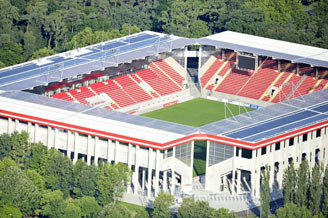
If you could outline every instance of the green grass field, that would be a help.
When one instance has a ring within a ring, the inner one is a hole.
[[[181,124],[197,127],[220,120],[225,119],[225,112],[224,103],[206,99],[198,98],[192,100],[175,105],[147,113],[143,114],[142,116],[163,120]],[[226,111],[227,118],[238,115],[240,108],[240,113],[246,112],[244,107],[240,107],[235,105],[230,104],[226,104],[229,109],[231,110],[232,114],[227,110]],[[253,109],[248,108],[249,111]]]
[[[141,115],[143,116],[163,120],[186,125],[197,127],[220,120],[225,119],[225,112],[224,103],[206,99],[199,98],[158,110]],[[205,173],[206,157],[206,141],[196,141],[194,151],[194,173],[193,171],[194,177]],[[247,109],[249,111],[254,110],[250,108],[239,107],[238,105],[226,104],[230,111],[226,109],[227,118],[238,115],[240,111],[240,113],[245,113]]]

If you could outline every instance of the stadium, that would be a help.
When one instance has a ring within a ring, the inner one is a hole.
[[[327,165],[328,87],[328,50],[282,41],[228,31],[197,39],[191,39],[147,31],[39,59],[0,70],[0,132],[28,131],[32,142],[42,142],[50,148],[56,148],[75,162],[82,157],[88,164],[97,164],[101,161],[113,163],[126,163],[133,172],[130,184],[125,195],[152,199],[162,190],[173,194],[178,198],[185,196],[193,196],[198,199],[211,201],[212,206],[227,201],[245,201],[251,198],[256,201],[260,194],[263,168],[268,167],[270,174],[270,185],[273,191],[281,192],[283,172],[292,160],[297,168],[303,158],[308,158],[311,167],[320,160]],[[204,142],[204,172],[193,174],[200,142]],[[198,46],[198,50],[191,50],[191,46]]]

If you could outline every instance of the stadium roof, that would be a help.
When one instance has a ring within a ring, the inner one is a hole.
[[[228,119],[216,122],[197,128],[188,126],[124,113],[66,101],[20,91],[0,92],[0,115],[6,116],[69,130],[130,143],[155,148],[163,149],[188,142],[194,140],[209,140],[218,142],[252,149],[273,143],[320,128],[328,126],[328,90],[323,90],[279,103],[253,111]]]
[[[255,143],[267,140],[283,134],[302,129],[302,128],[328,120],[328,90],[323,90],[318,92],[317,92],[275,104],[231,118],[209,124],[201,127],[201,131],[216,135],[221,135],[226,137]]]
[[[240,33],[230,31],[226,31],[199,39],[198,38],[198,43],[204,45],[210,45],[234,50],[244,52],[256,54],[258,55],[272,57],[278,59],[290,60],[291,62],[308,64],[312,66],[323,67],[328,68],[328,50],[326,49],[293,43],[279,40],[272,39],[256,36]]]
[[[165,52],[171,51],[172,49],[184,47],[185,45],[194,44],[194,40],[148,31],[146,31],[125,37],[81,48],[28,62],[6,68],[0,69],[0,90],[18,90],[29,89],[41,85],[46,85],[51,82],[53,82],[98,70],[102,70],[107,67],[116,66],[122,63],[127,63],[139,59]]]
[[[67,52],[6,68],[0,70],[0,90],[8,90],[0,93],[0,115],[83,133],[155,148],[164,149],[194,140],[209,140],[231,145],[253,149],[305,133],[320,128],[328,126],[328,90],[324,90],[303,96],[231,118],[213,123],[197,128],[123,113],[81,104],[19,91],[7,91],[26,89],[97,70],[168,51],[193,44],[204,44],[283,59],[319,66],[328,67],[328,50],[286,42],[227,31],[200,39],[189,39],[147,31],[141,33]]]

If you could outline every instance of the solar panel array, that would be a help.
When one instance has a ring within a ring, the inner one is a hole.
[[[266,139],[308,126],[328,119],[328,90],[322,90],[317,92],[289,100],[250,112],[231,118],[206,125],[200,128],[202,130],[212,134],[225,136],[231,138],[243,140],[243,141],[256,142]]]
[[[60,54],[39,60],[29,62],[0,70],[0,90],[20,90],[32,88],[41,85],[46,85],[51,82],[59,81],[63,79],[87,73],[96,70],[101,70],[107,67],[116,66],[119,64],[142,58],[162,52],[167,52],[174,48],[182,47],[190,43],[189,39],[182,38],[150,32],[143,32],[136,35],[106,42],[99,44],[86,47],[72,51]]]

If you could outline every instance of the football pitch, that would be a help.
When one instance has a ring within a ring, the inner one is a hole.
[[[220,120],[234,116],[238,115],[239,113],[243,113],[254,109],[248,108],[240,107],[236,105],[226,103],[226,109],[224,103],[206,99],[198,98],[192,100],[158,110],[143,114],[142,116],[163,120],[186,125],[197,127]]]
[[[254,109],[241,107],[234,105],[230,104],[226,104],[226,109],[224,103],[206,99],[198,98],[192,100],[168,107],[144,114],[142,116],[163,120],[186,125],[197,127],[220,120],[241,114]],[[194,166],[193,175],[196,176],[201,175],[205,173],[206,157],[206,141],[196,141],[194,149]]]

